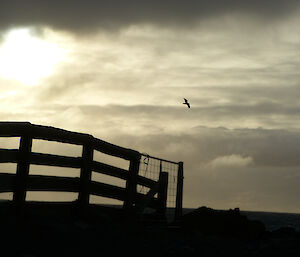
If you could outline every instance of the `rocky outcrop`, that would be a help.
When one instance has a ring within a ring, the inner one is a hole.
[[[183,229],[198,231],[206,235],[217,235],[234,237],[251,238],[257,238],[264,234],[265,230],[265,226],[262,222],[254,220],[250,220],[245,216],[240,214],[239,208],[227,210],[216,210],[209,208],[205,207],[201,207],[183,216],[180,222]]]

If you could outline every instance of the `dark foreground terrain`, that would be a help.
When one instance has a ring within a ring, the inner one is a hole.
[[[0,205],[1,228],[0,255],[4,257],[17,256],[53,257],[64,256],[72,257],[107,256],[197,256],[209,257],[236,256],[242,257],[255,256],[285,257],[294,256],[300,256],[300,235],[291,228],[282,228],[272,232],[266,231],[262,223],[249,221],[245,216],[239,214],[239,210],[232,210],[221,213],[205,207],[200,208],[190,214],[185,215],[181,221],[175,224],[167,224],[162,221],[144,220],[137,222],[135,218],[124,216],[121,211],[105,207],[94,207],[87,211],[85,215],[78,215],[75,208],[71,206],[62,206],[56,205],[50,206],[33,204],[26,210],[24,219],[22,223],[18,223],[13,211],[5,206]]]

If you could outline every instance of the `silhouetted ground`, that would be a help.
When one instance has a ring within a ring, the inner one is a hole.
[[[34,256],[38,257],[47,256],[51,257],[66,256],[70,257],[109,256],[203,256],[211,257],[232,256],[246,257],[255,256],[285,257],[300,256],[300,235],[288,227],[271,233],[266,231],[248,236],[244,234],[238,234],[230,232],[230,225],[226,225],[224,230],[217,228],[204,231],[202,226],[210,227],[215,217],[219,215],[233,226],[233,231],[239,231],[238,226],[234,227],[239,223],[247,227],[247,221],[238,215],[237,211],[229,211],[238,217],[236,222],[228,213],[217,213],[211,209],[200,209],[191,216],[185,216],[189,221],[171,225],[160,222],[135,222],[122,215],[119,210],[103,207],[93,207],[89,209],[86,217],[77,215],[76,207],[70,205],[47,205],[33,204],[26,211],[25,222],[21,228],[17,227],[16,218],[9,206],[0,205],[1,229],[1,245],[0,256],[8,257],[13,256]],[[208,215],[214,213],[207,222],[202,222],[203,214]],[[260,225],[257,230],[262,231]]]

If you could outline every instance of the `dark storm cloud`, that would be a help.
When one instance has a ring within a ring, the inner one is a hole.
[[[251,1],[231,0],[192,0],[188,1],[184,0],[154,0],[150,1],[146,0],[132,0],[128,1],[118,0],[103,1],[99,0],[82,1],[80,0],[69,0],[65,1],[57,0],[29,0],[25,1],[13,0],[3,0],[0,4],[0,27],[4,29],[17,26],[44,25],[64,30],[68,30],[74,32],[91,32],[97,29],[116,29],[133,24],[143,23],[147,23],[163,25],[189,26],[201,20],[208,18],[213,18],[228,14],[240,13],[254,15],[265,20],[275,20],[287,15],[298,7],[300,1],[292,0],[285,1],[279,0],[267,1],[255,0]]]
[[[284,104],[279,104],[266,101],[254,104],[242,103],[244,104],[227,104],[215,106],[197,107],[192,106],[191,110],[187,112],[186,108],[182,107],[180,101],[179,106],[143,105],[124,106],[124,105],[89,106],[87,105],[79,107],[86,115],[98,115],[100,114],[104,117],[108,117],[112,116],[117,117],[125,117],[130,120],[137,119],[149,120],[149,122],[153,120],[176,121],[176,124],[182,124],[178,121],[186,122],[187,124],[191,121],[198,120],[201,116],[201,120],[215,121],[217,120],[222,121],[227,119],[238,121],[236,120],[255,119],[259,119],[262,124],[266,125],[270,122],[274,125],[279,125],[283,121],[277,117],[279,116],[289,118],[291,119],[298,118],[300,114],[300,106]]]
[[[162,155],[166,158],[185,161],[187,165],[191,170],[200,169],[201,165],[209,163],[219,157],[234,155],[245,157],[252,157],[255,167],[296,167],[300,166],[299,154],[300,150],[300,133],[286,130],[271,130],[259,128],[257,129],[237,129],[197,127],[185,133],[151,134],[147,136],[132,135],[124,136],[115,136],[112,140],[124,145],[128,145],[143,152],[144,151],[153,155]]]
[[[102,107],[98,106],[79,106],[81,119],[86,121],[84,124],[92,129],[94,136],[103,137],[102,125],[106,128],[106,138],[117,144],[151,154],[175,160],[183,159],[192,170],[201,165],[207,164],[220,157],[235,155],[243,158],[252,157],[255,167],[293,167],[300,166],[300,161],[298,156],[300,151],[300,132],[282,129],[267,129],[261,128],[251,129],[247,128],[235,129],[230,129],[223,127],[213,128],[202,126],[191,128],[188,124],[188,119],[184,118],[186,111],[182,111],[178,108],[174,108],[174,117],[170,116],[170,107],[136,106],[111,106]],[[174,131],[164,130],[164,126],[178,126],[178,124],[186,124],[186,130],[178,132]],[[127,131],[127,128],[134,125],[140,127],[139,132],[133,132]],[[112,129],[109,133],[108,127]],[[98,119],[94,117],[102,117]]]

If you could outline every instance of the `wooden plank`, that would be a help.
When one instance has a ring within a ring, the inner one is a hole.
[[[124,202],[123,207],[125,209],[130,213],[133,210],[134,206],[134,201],[137,191],[137,176],[139,171],[140,159],[141,156],[138,157],[140,158],[133,159],[130,161],[129,174],[128,178],[126,182],[126,198]]]
[[[162,161],[160,161],[160,173],[159,180],[152,186],[148,192],[138,204],[136,204],[137,208],[137,212],[140,214],[142,214],[145,208],[149,205],[151,201],[157,193],[161,193],[162,189],[162,182],[165,182],[161,180],[166,178],[163,175],[163,177],[161,176],[162,172]],[[159,208],[160,208],[162,199],[157,199],[158,201],[157,205],[154,207]]]
[[[183,172],[183,162],[179,162],[178,172],[177,181],[177,186],[176,199],[175,216],[175,220],[177,220],[181,218],[182,214],[182,209],[183,191],[183,181],[184,177]]]
[[[158,192],[159,188],[159,182],[155,182],[157,183],[149,190],[147,194],[143,196],[143,199],[139,199],[141,200],[136,204],[137,208],[137,212],[141,214],[148,205],[149,207],[149,205],[151,201]]]
[[[115,199],[123,201],[124,200],[126,195],[126,191],[125,188],[122,188],[120,187],[107,184],[93,181],[91,181],[90,186],[90,194],[105,197]]]
[[[31,123],[27,122],[0,122],[0,137],[20,137],[20,136],[28,134]]]
[[[40,153],[31,153],[30,160],[31,164],[41,165],[54,166],[63,167],[76,168],[80,168],[81,166],[82,158],[80,157],[70,157],[57,155]]]
[[[81,166],[81,157],[71,157],[56,155],[51,154],[35,153],[31,153],[29,158],[31,164],[41,165],[54,166],[63,167],[76,168],[80,168]],[[17,163],[18,159],[18,153],[19,151],[15,149],[0,149],[0,163]]]
[[[91,179],[92,164],[93,158],[93,149],[89,146],[91,145],[85,145],[83,146],[82,159],[82,166],[80,172],[80,188],[78,197],[78,201],[80,208],[81,211],[84,211],[87,206],[88,206],[89,202],[89,186]]]
[[[136,151],[118,146],[93,137],[92,135],[82,133],[74,132],[66,130],[48,126],[43,126],[31,124],[31,129],[30,131],[33,138],[59,142],[66,143],[81,145],[88,144],[94,149],[107,154],[126,159],[129,159],[139,153]]]
[[[79,145],[90,144],[92,148],[103,153],[111,155],[122,158],[128,160],[135,158],[141,154],[134,150],[118,146],[104,141],[96,138],[88,134],[81,133],[68,131],[63,129],[56,128],[48,126],[35,125],[28,122],[0,122],[0,136],[17,136],[28,135],[35,139],[39,139]]]
[[[90,135],[81,133],[73,132],[61,129],[48,126],[35,125],[28,122],[0,122],[0,136],[10,137],[17,136],[28,135],[35,139],[42,139],[50,141],[55,141],[65,143],[76,144],[80,145],[86,142],[92,138]]]
[[[158,198],[159,206],[157,210],[158,214],[159,214],[165,217],[167,205],[168,187],[168,173],[166,172],[162,172],[161,170],[159,177],[159,183],[158,194]]]
[[[17,163],[18,161],[18,150],[16,149],[0,149],[0,163]]]
[[[128,177],[128,171],[124,169],[118,168],[110,165],[95,161],[93,161],[92,164],[92,171],[103,174],[108,175],[122,179],[126,180]]]
[[[26,198],[26,184],[29,171],[30,162],[29,161],[30,154],[32,146],[32,138],[28,136],[22,136],[20,140],[20,144],[19,148],[18,159],[16,175],[15,184],[15,188],[13,198],[13,200],[17,208],[17,215],[18,215],[22,216],[23,214],[24,203]]]
[[[32,125],[32,136],[36,139],[42,139],[52,141],[56,141],[64,143],[76,144],[78,145],[89,144],[93,148],[98,151],[128,160],[133,157],[139,153],[136,151],[118,146],[104,141],[96,138],[88,134],[79,133],[77,132],[73,132],[57,128],[36,125]]]
[[[12,192],[14,190],[15,180],[16,175],[14,174],[4,173],[0,173],[0,191],[1,193],[6,192]]]
[[[153,201],[155,194],[159,194],[158,195],[157,199],[154,199],[158,202],[155,205],[155,207],[158,211],[158,213],[163,214],[165,214],[167,201],[168,180],[168,173],[166,172],[160,172],[160,174],[159,181],[155,183],[155,184],[148,192],[144,197],[140,199],[139,203],[137,205],[137,211],[138,213],[142,213],[147,206],[150,206],[152,201]]]
[[[59,142],[66,143],[81,145],[88,144],[97,151],[125,159],[129,159],[140,153],[136,151],[115,145],[96,138],[88,134],[79,133],[65,130],[57,128],[46,126],[35,125],[31,124],[32,127],[31,132],[33,138]]]
[[[32,135],[34,139],[40,139],[49,141],[53,141],[72,144],[79,145],[87,144],[91,142],[93,138],[91,135],[82,133],[74,132],[58,128],[48,126],[44,126],[36,125],[31,124],[32,128],[31,131],[31,135]]]
[[[60,177],[54,176],[33,175],[29,175],[27,179],[27,191],[50,191],[71,192],[78,192],[79,190],[79,178]]]
[[[137,176],[137,184],[150,188],[152,188],[155,184],[156,186],[157,181],[151,179],[138,175]]]
[[[103,153],[128,160],[139,158],[140,154],[139,152],[134,150],[118,146],[104,141],[96,138],[94,138],[92,144],[94,149]]]

